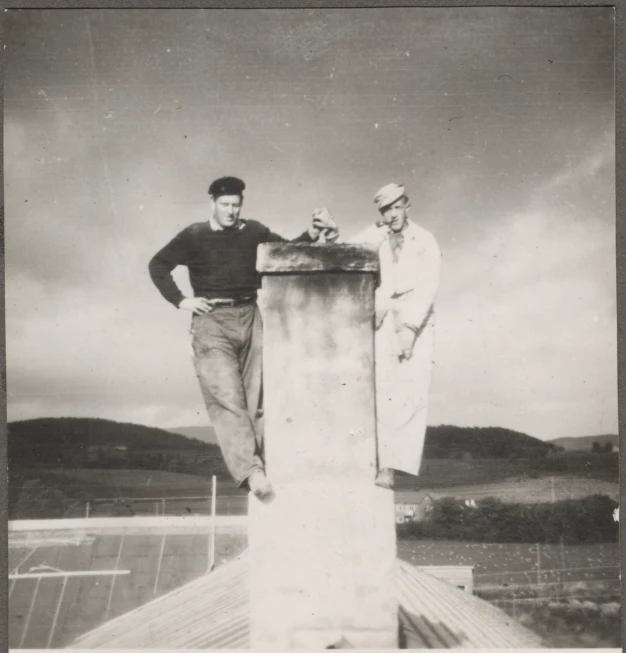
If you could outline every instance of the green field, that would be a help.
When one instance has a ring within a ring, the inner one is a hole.
[[[597,494],[604,494],[618,501],[619,496],[619,486],[617,482],[566,475],[554,475],[535,479],[524,477],[511,478],[494,482],[457,485],[446,485],[419,490],[399,490],[396,495],[397,500],[406,503],[411,503],[411,499],[416,496],[418,501],[427,493],[434,499],[439,499],[445,497],[453,497],[478,500],[488,497],[494,497],[504,502],[519,503],[550,502],[568,499],[577,499]]]
[[[474,565],[475,588],[496,585],[531,584],[552,582],[555,577],[566,582],[619,579],[619,544],[604,544],[577,546],[465,542],[451,541],[420,541],[400,540],[397,545],[399,557],[415,565]]]
[[[605,601],[600,602],[586,599],[565,601],[537,602],[494,603],[509,614],[517,621],[543,638],[550,648],[597,648],[622,650],[621,629],[621,608],[619,600]]]
[[[154,496],[191,494],[210,494],[212,478],[174,472],[139,469],[77,469],[59,468],[43,469],[35,468],[22,470],[22,475],[27,478],[38,478],[49,487],[60,489],[70,495],[77,492],[88,493],[91,498],[115,496]],[[232,494],[238,492],[233,482],[220,480],[219,485],[220,493]]]
[[[575,484],[590,495],[619,481],[617,462],[612,456],[570,453],[564,455],[567,459],[569,468],[557,472],[549,467],[557,465],[554,459],[524,460],[482,459],[467,460],[433,459],[424,461],[418,477],[399,474],[397,478],[397,490],[448,488],[463,488],[476,491],[481,487],[502,483],[508,488],[513,484],[519,484],[522,498],[528,488],[542,486],[544,494],[551,491],[548,479],[554,479],[558,491],[562,491],[566,483]],[[155,496],[211,493],[211,476],[155,470],[135,469],[26,468],[18,470],[21,481],[38,477],[47,487],[55,487],[69,494],[80,492],[94,498],[105,496]],[[243,494],[230,479],[219,478],[218,483],[218,494],[223,495]]]
[[[86,502],[91,500],[90,515],[163,514],[209,514],[210,500],[168,501],[163,507],[149,502],[133,502],[131,511],[122,505],[112,507],[96,500],[118,498],[207,497],[211,495],[211,476],[156,470],[126,469],[25,468],[13,473],[10,480],[9,505],[11,519],[82,516],[86,514]],[[509,502],[541,502],[603,494],[618,499],[619,487],[616,478],[612,477],[610,457],[575,454],[566,454],[579,462],[592,459],[596,467],[583,465],[575,472],[549,472],[542,468],[546,460],[513,460],[480,459],[468,460],[437,459],[424,461],[420,477],[398,476],[396,501],[412,502],[410,496],[404,497],[404,493],[414,491],[429,492],[433,498],[455,496],[464,499],[478,499],[490,496]],[[217,486],[217,514],[246,514],[248,496],[229,479],[219,478]],[[39,489],[24,490],[34,481],[39,481]],[[47,501],[40,501],[40,496],[48,494]]]
[[[211,509],[212,479],[207,477],[164,471],[125,469],[36,469],[21,469],[19,477],[13,476],[11,480],[9,512],[10,519],[75,517],[85,516],[90,501],[89,516],[126,516],[134,514],[210,514]],[[230,480],[218,479],[216,509],[218,514],[245,514],[247,507],[247,493],[239,488]],[[104,499],[153,499],[156,501],[103,502]],[[159,500],[163,497],[170,498],[163,505]],[[176,500],[176,497],[194,498],[191,500]],[[32,487],[33,482],[39,482],[38,487]]]
[[[618,454],[596,454],[577,452],[565,452],[542,458],[534,459],[530,458],[516,459],[475,458],[467,460],[445,459],[424,459],[418,477],[399,475],[397,479],[398,489],[425,489],[489,483],[503,481],[507,479],[536,479],[557,476],[565,476],[614,482],[618,482],[619,478]]]
[[[398,541],[398,556],[416,565],[474,565],[474,592],[506,612],[523,625],[540,635],[551,648],[617,648],[621,646],[620,615],[619,544],[609,544],[574,546],[503,544],[435,541]]]

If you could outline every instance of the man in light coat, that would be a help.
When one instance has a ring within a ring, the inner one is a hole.
[[[376,483],[382,487],[393,488],[395,469],[417,476],[421,464],[426,430],[428,396],[432,372],[435,322],[434,304],[439,282],[441,253],[432,234],[408,218],[410,203],[402,185],[391,183],[380,189],[374,199],[382,219],[359,235],[353,242],[374,248],[379,252],[381,281],[376,293],[375,376],[378,443],[378,472]]]

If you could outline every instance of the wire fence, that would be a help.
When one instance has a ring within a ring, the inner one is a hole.
[[[590,590],[595,586],[606,586],[613,583],[620,584],[620,566],[599,566],[597,567],[567,567],[551,569],[520,571],[480,573],[474,575],[474,587],[478,590],[487,591],[491,590],[496,591],[518,592],[539,591],[544,592],[550,588],[558,588],[559,592],[567,592],[580,587],[584,587]]]
[[[579,614],[582,619],[586,615],[594,615],[603,619],[610,618],[619,619],[621,612],[621,602],[620,587],[616,586],[614,591],[607,591],[599,593],[553,593],[536,597],[519,597],[515,596],[503,598],[483,597],[491,604],[505,612],[516,620],[525,619],[529,612],[539,613],[544,618],[550,619],[552,615],[560,613]]]
[[[77,518],[126,516],[143,515],[179,516],[186,515],[211,515],[212,495],[162,496],[143,497],[125,496],[103,497],[60,502],[52,510],[49,503],[38,498],[21,500],[18,513],[11,517],[15,519],[56,517]],[[217,515],[246,515],[248,496],[223,494],[215,496],[215,509]]]
[[[550,569],[544,569],[539,572],[543,574],[553,572],[592,571],[611,569],[619,570],[619,567],[615,565],[610,565],[608,566],[578,567],[562,567]],[[536,571],[524,570],[520,570],[516,571],[487,572],[479,573],[475,573],[474,577],[498,576],[505,575],[509,576],[514,575],[528,574],[532,573],[536,574]]]
[[[540,604],[548,602],[569,601],[573,600],[582,601],[591,601],[595,599],[614,599],[618,597],[615,591],[610,593],[592,594],[569,594],[565,595],[559,594],[555,594],[538,597],[517,597],[497,599],[489,599],[490,603],[497,604]]]
[[[479,573],[474,574],[475,586],[485,588],[507,587],[510,589],[535,586],[564,585],[580,583],[619,581],[620,573],[619,566],[611,565],[609,566],[585,567],[563,567],[551,569],[533,569],[521,571],[510,571]]]

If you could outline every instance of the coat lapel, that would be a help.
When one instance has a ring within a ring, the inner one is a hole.
[[[420,257],[420,246],[417,228],[415,224],[410,221],[404,233],[405,237],[403,246],[397,263],[395,266],[395,292],[404,292],[415,287],[416,280],[417,265]]]

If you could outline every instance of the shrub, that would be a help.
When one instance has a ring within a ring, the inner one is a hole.
[[[613,518],[613,511],[618,505],[616,501],[605,495],[594,495],[580,499],[563,500],[553,503],[516,504],[503,502],[496,498],[491,497],[478,501],[475,507],[469,507],[461,500],[448,497],[435,501],[428,520],[420,522],[398,524],[397,535],[399,539],[438,539],[486,542],[535,543],[593,544],[618,541],[619,525]]]

